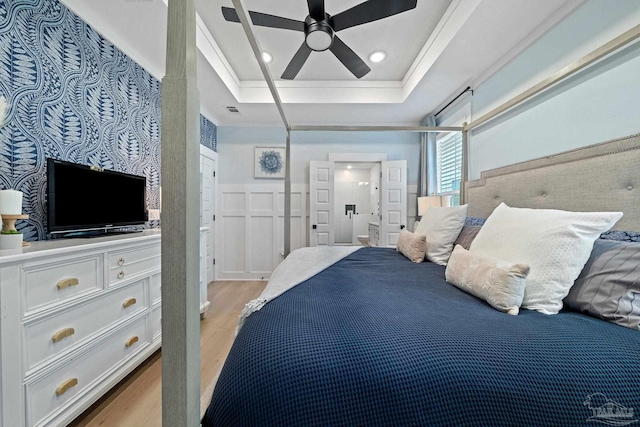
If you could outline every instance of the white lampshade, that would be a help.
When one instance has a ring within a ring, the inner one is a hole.
[[[441,206],[444,207],[451,207],[451,203],[452,197],[451,195],[444,195],[446,196],[441,196]]]
[[[426,212],[428,208],[433,207],[442,207],[442,201],[440,196],[426,196],[424,197],[418,197],[418,215],[423,216]]]
[[[23,193],[19,191],[9,189],[7,190],[0,190],[0,214],[5,215],[18,215],[22,214],[22,207]]]

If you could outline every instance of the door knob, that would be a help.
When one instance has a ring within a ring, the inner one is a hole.
[[[313,230],[317,229],[317,225],[313,224],[315,225],[312,225],[312,229],[315,229]]]

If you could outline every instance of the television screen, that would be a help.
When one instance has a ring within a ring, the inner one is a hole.
[[[143,224],[146,220],[146,177],[133,175],[47,158],[48,212],[48,222],[49,232],[60,232]]]

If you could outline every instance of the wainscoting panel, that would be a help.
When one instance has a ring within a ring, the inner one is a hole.
[[[274,207],[273,196],[273,192],[251,192],[250,195],[250,205],[252,211],[267,212],[272,212]]]
[[[250,271],[252,273],[270,274],[273,269],[273,261],[272,253],[274,246],[274,220],[273,216],[260,216],[252,215],[249,220],[250,224],[250,230],[248,246],[249,253]]]
[[[241,191],[242,192],[222,192],[222,207],[223,211],[228,212],[244,212],[246,208],[246,205],[245,201],[246,197],[245,193]]]
[[[245,261],[246,234],[245,229],[245,216],[235,216],[227,215],[224,219],[224,227],[220,230],[216,230],[223,237],[217,241],[221,243],[221,248],[224,252],[216,248],[216,252],[221,254],[220,258],[222,270],[227,273],[242,273],[246,272]],[[227,254],[233,256],[225,256]],[[223,277],[217,276],[221,279]]]
[[[218,213],[219,218],[216,222],[216,234],[222,238],[216,240],[216,280],[266,280],[283,259],[284,241],[284,183],[280,181],[273,184],[230,184],[218,186],[218,204],[221,208]],[[309,186],[301,184],[292,184],[291,251],[309,245]],[[417,185],[408,185],[407,227],[413,231],[417,207]]]

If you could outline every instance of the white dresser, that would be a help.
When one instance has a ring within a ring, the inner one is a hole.
[[[160,266],[160,231],[148,230],[141,233],[89,239],[65,239],[32,243],[31,247],[15,251],[0,251],[0,320],[1,426],[63,426],[75,418],[149,356],[160,346],[161,287]]]

